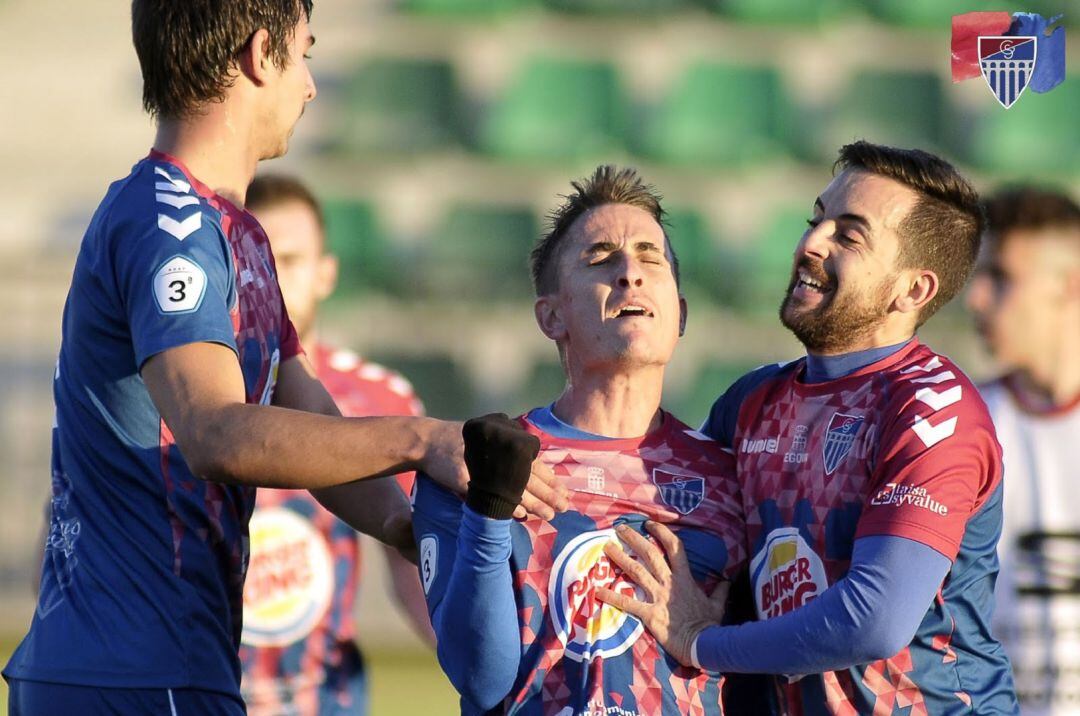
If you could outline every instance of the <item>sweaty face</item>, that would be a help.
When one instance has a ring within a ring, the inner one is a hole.
[[[882,325],[889,313],[897,283],[897,264],[900,242],[897,228],[917,201],[915,192],[897,181],[867,172],[849,169],[836,176],[815,203],[812,217],[795,251],[792,277],[780,310],[780,319],[811,352],[821,354],[838,354],[862,348]]]
[[[307,66],[308,52],[315,41],[306,19],[301,12],[301,18],[295,27],[289,42],[289,60],[284,70],[273,69],[273,99],[267,110],[264,127],[273,134],[268,139],[269,149],[263,158],[270,158],[284,155],[296,124],[303,113],[305,105],[316,97],[316,88],[314,80]]]
[[[553,295],[539,299],[538,304],[549,301],[557,318],[556,340],[562,345],[568,368],[625,367],[666,364],[670,359],[681,330],[685,305],[679,295],[663,230],[647,211],[633,206],[610,204],[592,209],[577,219],[570,229],[558,257],[559,287]]]
[[[1017,230],[980,262],[967,295],[967,306],[974,313],[976,327],[997,361],[1009,369],[1031,370],[1045,361],[1046,356],[1053,355],[1063,330],[1077,330],[1064,325],[1064,282],[1071,256],[1056,239],[1053,229],[1039,231]]]
[[[253,212],[270,240],[284,301],[291,318],[302,341],[307,339],[314,325],[317,305],[332,292],[337,265],[332,256],[324,254],[322,231],[311,208],[301,201],[290,201]]]

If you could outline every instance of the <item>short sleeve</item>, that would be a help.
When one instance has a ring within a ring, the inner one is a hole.
[[[897,393],[895,417],[883,427],[872,475],[872,483],[856,532],[856,538],[872,535],[888,535],[908,538],[933,548],[951,560],[957,556],[968,521],[992,495],[1001,478],[1001,453],[987,409],[973,385],[956,369],[943,365],[937,374],[918,376],[902,383]]]
[[[235,334],[229,310],[235,295],[235,279],[227,242],[216,220],[215,211],[201,203],[184,207],[182,214],[164,206],[154,222],[154,214],[119,222],[111,228],[114,266],[118,288],[129,326],[137,364],[140,368],[153,355],[177,346],[198,342],[218,342],[236,352]]]

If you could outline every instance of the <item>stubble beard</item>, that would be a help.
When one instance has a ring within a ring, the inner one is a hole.
[[[824,304],[812,309],[799,311],[792,294],[794,283],[789,289],[780,307],[779,314],[782,324],[791,331],[810,353],[835,354],[850,352],[849,348],[860,344],[881,325],[888,313],[889,280],[887,279],[864,295],[842,296],[838,287],[834,287],[832,294]]]

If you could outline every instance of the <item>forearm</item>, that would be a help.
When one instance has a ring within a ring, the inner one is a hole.
[[[234,404],[213,411],[184,442],[198,447],[191,452],[198,457],[188,462],[196,474],[206,479],[227,483],[279,488],[319,489],[371,477],[419,469],[428,437],[437,420],[407,417],[346,418],[315,414],[273,406]]]
[[[399,513],[406,522],[411,511],[408,500],[392,478],[382,478],[371,480],[361,480],[325,488],[311,490],[311,494],[328,510],[357,531],[371,536],[385,544],[391,544],[393,535],[385,534],[389,516]]]
[[[464,512],[458,537],[456,556],[445,594],[435,615],[434,624],[437,637],[437,654],[444,671],[463,698],[483,711],[494,707],[509,693],[516,678],[520,656],[520,633],[509,563],[511,549],[510,520],[495,520],[483,517],[463,506]]]
[[[893,656],[910,642],[951,565],[947,558],[927,546],[899,537],[868,537],[856,541],[851,570],[846,576],[809,603],[789,613],[767,620],[728,627],[709,627],[698,636],[696,652],[698,663],[708,670],[739,673],[805,674],[838,669]]]
[[[387,546],[384,553],[395,599],[416,634],[422,638],[425,643],[432,647],[437,643],[429,616],[422,587],[418,575],[416,566],[407,560],[396,550]]]

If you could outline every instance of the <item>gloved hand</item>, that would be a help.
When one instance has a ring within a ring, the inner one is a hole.
[[[464,459],[470,476],[465,503],[477,513],[495,519],[509,519],[520,502],[531,474],[531,465],[540,450],[540,441],[506,415],[499,413],[472,419],[465,423],[462,432],[464,443]]]

